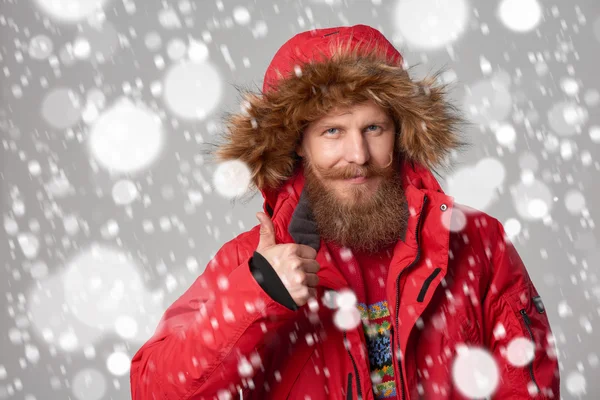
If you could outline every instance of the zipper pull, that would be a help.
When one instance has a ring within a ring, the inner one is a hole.
[[[521,309],[520,312],[527,325],[530,325],[531,323],[531,321],[525,310],[526,309]]]

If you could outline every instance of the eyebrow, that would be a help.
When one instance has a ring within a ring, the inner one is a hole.
[[[344,126],[342,125],[344,124],[331,121],[326,121],[317,125],[317,128],[331,127],[336,126]],[[368,123],[364,126],[377,125],[382,125],[387,126],[392,121],[388,121],[382,119]]]

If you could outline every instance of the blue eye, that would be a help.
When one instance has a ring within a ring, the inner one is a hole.
[[[331,130],[336,130],[339,128],[330,128],[325,131],[322,133],[326,134],[330,133],[335,134],[335,132],[331,132]],[[372,124],[373,125],[369,125],[368,128],[373,127],[377,128],[375,129],[380,129],[382,128],[378,125]]]

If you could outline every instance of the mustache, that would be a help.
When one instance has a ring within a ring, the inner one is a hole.
[[[384,176],[388,170],[393,161],[393,156],[391,153],[390,157],[390,161],[386,166],[380,167],[373,164],[366,165],[362,167],[355,166],[355,167],[339,168],[333,169],[327,168],[323,169],[313,164],[313,168],[317,169],[322,177],[326,179],[349,179],[357,177],[366,177],[368,178],[376,176]]]

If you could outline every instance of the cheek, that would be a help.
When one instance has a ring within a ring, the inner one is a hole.
[[[322,146],[319,148],[314,149],[312,153],[311,152],[313,162],[317,165],[322,168],[329,168],[335,165],[340,158],[340,153],[338,149],[333,146]]]
[[[390,157],[394,150],[394,141],[384,142],[375,144],[371,149],[371,155],[378,165],[382,166],[387,165],[390,161]]]
[[[376,157],[375,161],[379,167],[383,167],[387,166],[390,162],[391,153],[391,149],[390,152],[386,153],[378,154]]]

